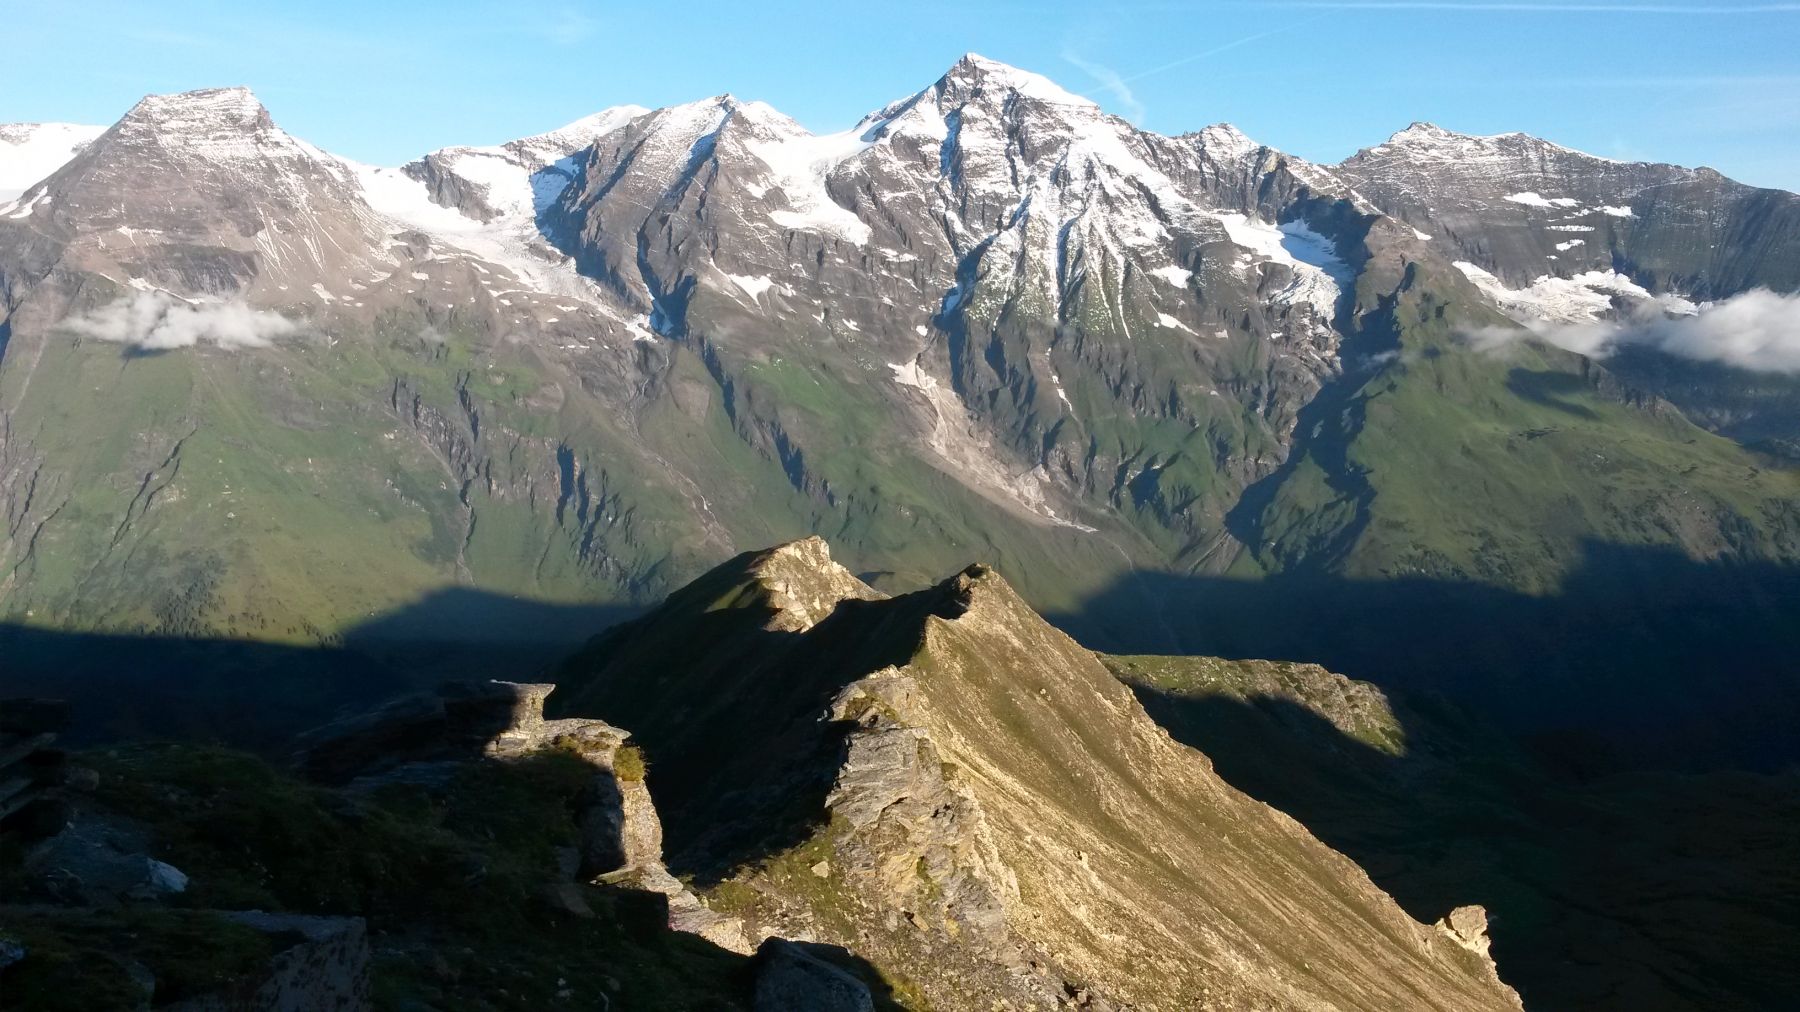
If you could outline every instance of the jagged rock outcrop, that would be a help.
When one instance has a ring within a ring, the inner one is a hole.
[[[1436,925],[1463,946],[1484,957],[1488,955],[1491,944],[1488,934],[1488,916],[1486,910],[1478,905],[1465,905],[1452,910]]]
[[[545,720],[542,709],[553,685],[493,681],[484,684],[448,683],[434,691],[402,697],[371,712],[331,724],[303,735],[295,764],[309,776],[326,783],[366,785],[439,779],[456,763],[480,759],[519,760],[551,748],[570,751],[595,767],[596,774],[574,815],[580,829],[579,873],[585,878],[661,867],[661,830],[640,769],[621,776],[618,755],[630,734],[603,721],[588,719]]]
[[[993,571],[976,566],[930,590],[888,599],[854,587],[815,538],[733,560],[676,595],[661,609],[602,638],[564,668],[552,705],[634,723],[665,812],[736,810],[743,824],[730,836],[674,818],[670,860],[721,881],[704,898],[743,916],[751,930],[846,945],[935,1004],[1052,1007],[1073,995],[1133,1007],[1517,1008],[1516,997],[1493,977],[1491,965],[1431,926],[1411,920],[1351,862],[1315,841],[1299,824],[1227,787],[1200,753],[1172,741],[1095,657],[1043,622]],[[786,804],[775,803],[729,771],[769,772],[755,756],[771,739],[802,748],[784,755]],[[781,616],[776,599],[826,600],[835,587],[852,589],[825,618]],[[725,730],[748,719],[771,730],[755,747],[738,746]],[[793,583],[800,565],[819,568],[810,587]],[[704,781],[682,767],[701,760],[716,773]]]
[[[33,840],[60,830],[68,809],[62,798],[62,789],[72,776],[63,751],[55,746],[56,737],[69,722],[69,708],[62,700],[0,699],[0,834]]]
[[[629,733],[600,720],[588,718],[545,719],[542,708],[554,685],[494,681],[483,684],[449,683],[432,692],[403,697],[367,714],[349,718],[305,734],[294,761],[310,777],[363,790],[394,783],[442,786],[463,763],[482,760],[520,761],[553,749],[574,754],[596,770],[573,804],[576,844],[563,879],[546,886],[546,898],[558,911],[592,917],[573,884],[593,881],[638,886],[667,898],[670,927],[700,936],[731,951],[749,954],[755,950],[740,921],[707,909],[663,864],[662,825],[644,779],[642,759],[627,743]]]

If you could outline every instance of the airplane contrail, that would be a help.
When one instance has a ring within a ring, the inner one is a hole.
[[[1720,5],[1629,3],[1624,4],[1492,2],[1481,0],[1466,3],[1453,0],[1275,0],[1256,6],[1328,10],[1416,10],[1482,12],[1591,13],[1702,15],[1738,15],[1780,13],[1800,13],[1800,3],[1777,3]]]
[[[1121,78],[1120,83],[1125,84],[1199,61],[1224,52],[1271,36],[1303,27],[1322,19],[1331,12],[1327,11],[1315,17],[1240,38],[1195,54],[1137,72]]]

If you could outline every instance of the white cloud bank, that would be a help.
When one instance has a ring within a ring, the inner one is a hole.
[[[1627,320],[1574,323],[1537,320],[1523,323],[1527,329],[1487,328],[1469,335],[1472,343],[1482,350],[1497,350],[1524,336],[1533,335],[1553,345],[1591,357],[1603,358],[1628,345],[1648,346],[1683,358],[1724,364],[1755,371],[1800,374],[1800,294],[1782,294],[1756,288],[1716,303],[1701,304],[1691,315],[1668,316],[1652,309]]]
[[[193,346],[204,341],[226,349],[268,347],[275,338],[291,335],[299,325],[278,313],[254,309],[241,302],[219,303],[187,303],[161,292],[143,292],[64,320],[60,326],[79,335],[147,351],[161,351]]]

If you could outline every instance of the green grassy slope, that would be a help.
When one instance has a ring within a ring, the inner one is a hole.
[[[1466,339],[1471,330],[1502,324],[1492,313],[1469,300],[1465,284],[1414,264],[1387,295],[1379,271],[1365,277],[1358,291],[1377,307],[1364,319],[1365,340],[1383,340],[1388,361],[1371,375],[1352,376],[1324,400],[1333,410],[1315,420],[1245,537],[1263,570],[1327,569],[1352,577],[1428,577],[1469,581],[1531,592],[1549,590],[1579,561],[1584,540],[1624,546],[1670,546],[1694,558],[1794,559],[1800,551],[1800,472],[1771,466],[1736,443],[1695,427],[1670,406],[1636,394],[1587,359],[1524,340],[1497,350],[1480,350]]]

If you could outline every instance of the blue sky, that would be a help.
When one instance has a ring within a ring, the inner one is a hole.
[[[926,86],[967,50],[1041,72],[1149,129],[1171,134],[1229,120],[1259,140],[1315,160],[1335,161],[1419,119],[1473,134],[1521,130],[1610,157],[1711,165],[1746,182],[1800,190],[1800,3],[1417,0],[1291,0],[1154,2],[687,3],[650,5],[534,0],[530,4],[447,0],[314,0],[305,4],[216,0],[0,0],[6,59],[0,62],[0,121],[111,122],[144,93],[248,83],[286,129],[325,148],[362,160],[394,165],[452,143],[491,143],[547,129],[612,104],[665,105],[727,91],[769,102],[815,130],[841,129],[871,109]]]

